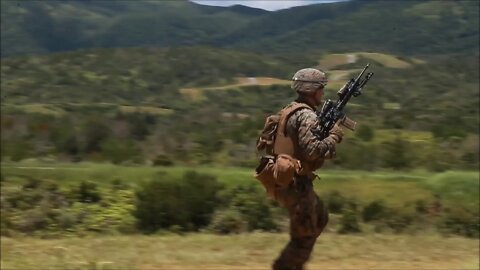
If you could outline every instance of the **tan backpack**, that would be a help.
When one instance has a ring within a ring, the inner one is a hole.
[[[291,182],[295,174],[301,170],[301,162],[294,157],[294,143],[291,138],[286,135],[286,124],[290,116],[296,111],[302,108],[306,108],[311,109],[311,107],[302,103],[293,103],[281,110],[278,114],[269,116],[266,119],[264,127],[257,141],[257,151],[265,151],[267,155],[261,156],[260,163],[257,167],[254,175],[264,186],[268,195],[275,199],[275,187],[287,187]]]

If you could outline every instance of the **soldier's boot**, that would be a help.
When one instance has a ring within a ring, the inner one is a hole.
[[[316,237],[296,237],[292,236],[289,242],[282,252],[280,256],[276,259],[272,267],[273,270],[299,270],[303,269],[304,264],[308,261],[314,245],[315,243]]]

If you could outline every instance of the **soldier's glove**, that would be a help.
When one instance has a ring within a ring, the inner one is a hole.
[[[328,151],[325,153],[324,158],[327,159],[334,159],[336,156],[336,144],[337,142],[335,138],[333,138],[337,135],[331,135],[324,139],[325,144],[326,142]]]
[[[324,157],[326,159],[334,159],[336,156],[336,151],[335,146],[334,146],[330,148],[326,153]]]
[[[341,127],[339,127],[338,123],[336,123],[329,132],[330,137],[332,137],[335,141],[337,143],[341,143],[342,139],[343,139],[344,133]]]

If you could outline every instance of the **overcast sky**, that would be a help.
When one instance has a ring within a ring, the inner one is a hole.
[[[217,6],[228,6],[240,4],[241,5],[268,10],[272,11],[282,9],[298,6],[314,4],[323,3],[337,2],[342,0],[276,0],[278,1],[270,0],[265,0],[261,1],[253,0],[189,0],[199,4]]]

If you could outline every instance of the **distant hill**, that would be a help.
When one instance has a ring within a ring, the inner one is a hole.
[[[233,6],[228,8],[199,5],[185,0],[169,1],[97,1],[93,0],[25,1],[8,1],[1,1],[1,38],[2,57],[7,56],[56,52],[98,47],[120,47],[143,46],[165,47],[169,46],[202,44],[242,25],[252,19],[269,12],[260,9],[238,6]]]
[[[479,47],[479,1],[438,1],[349,1],[330,4],[313,5],[278,11],[251,21],[250,23],[218,40],[220,45],[263,51],[278,51],[278,52],[319,50],[331,52],[357,51],[386,52],[407,55],[419,55],[451,53],[478,53]]]
[[[91,0],[51,1],[1,1],[1,57],[9,56],[47,53],[99,47],[165,47],[191,45],[206,45],[239,49],[272,54],[294,54],[312,52],[334,52],[357,51],[393,53],[403,55],[428,55],[458,53],[479,54],[479,1],[351,1],[303,6],[272,12],[242,6],[222,7],[205,6],[186,1],[95,1]]]

